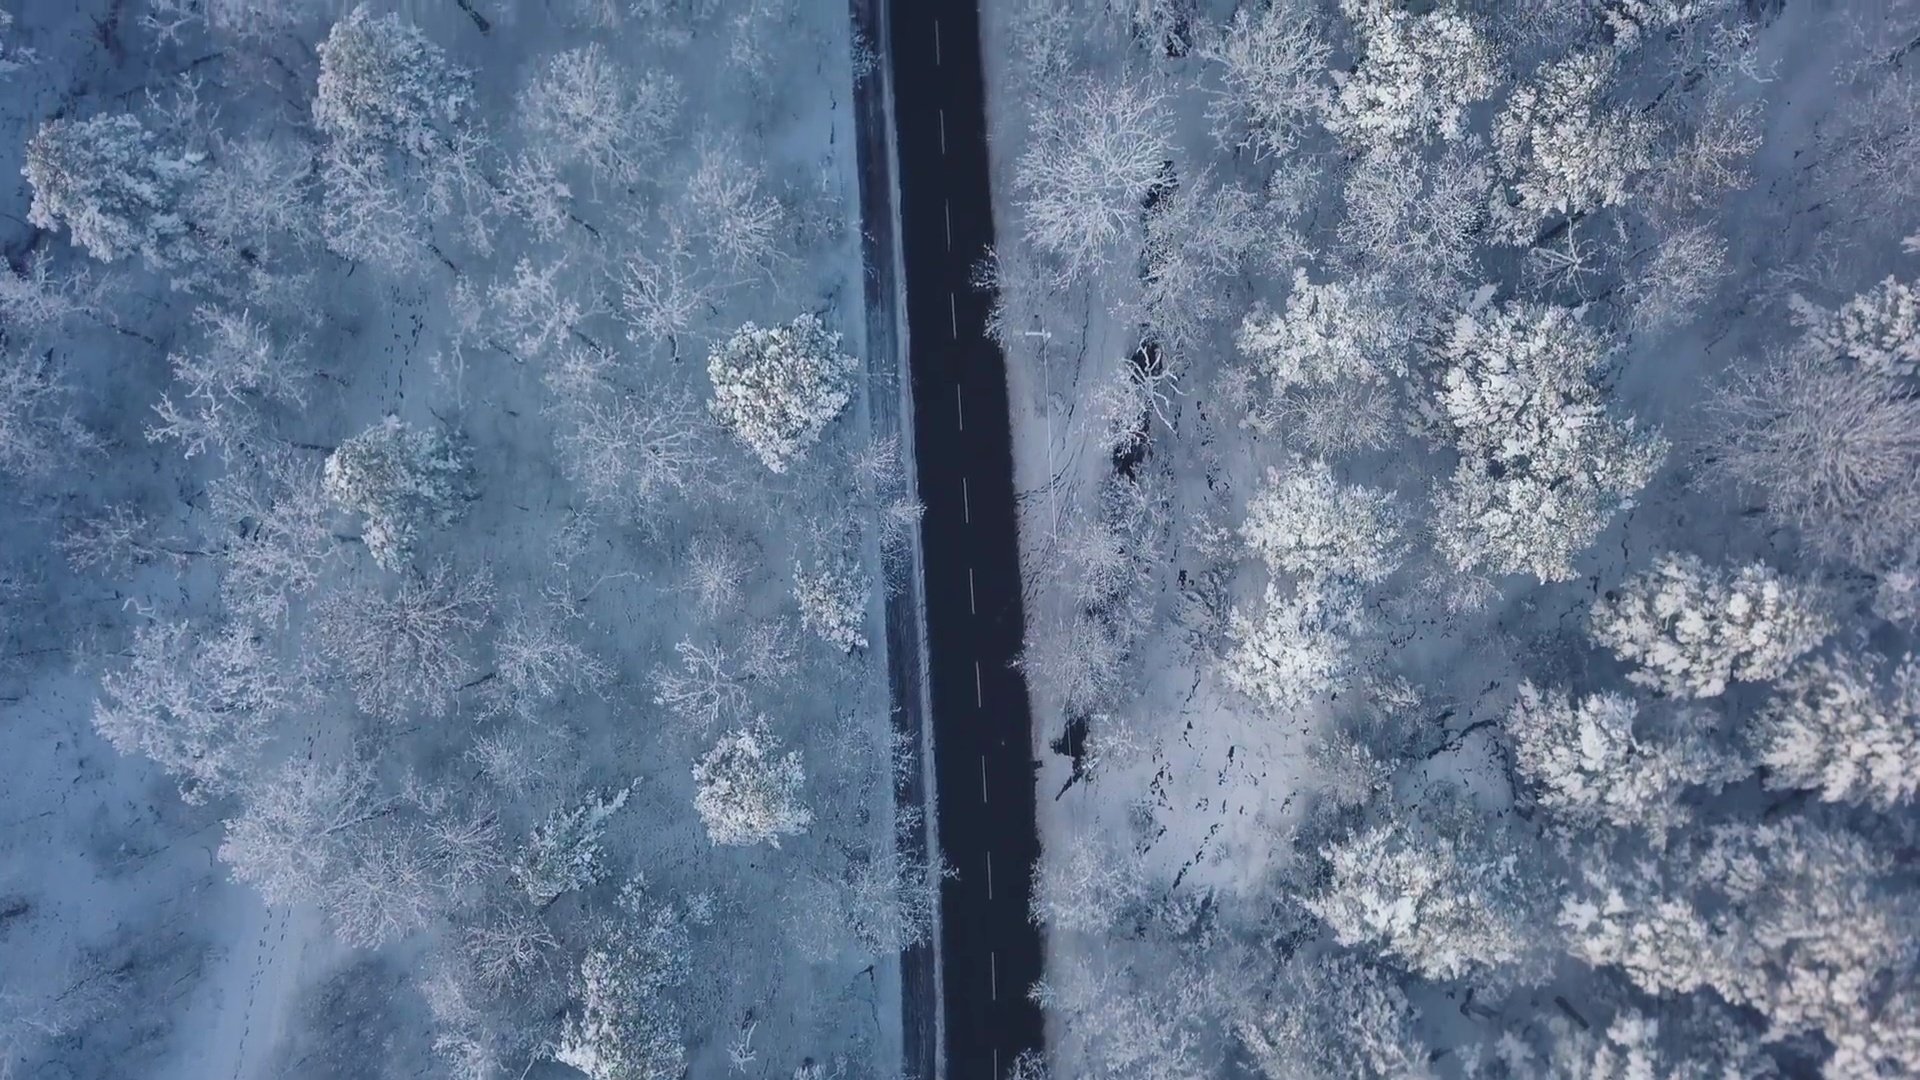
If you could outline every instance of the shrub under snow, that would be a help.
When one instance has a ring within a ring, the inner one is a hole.
[[[468,464],[463,450],[437,430],[417,431],[390,414],[384,421],[343,442],[325,462],[325,492],[337,505],[364,518],[363,537],[371,557],[384,568],[398,569],[411,555],[422,525],[448,525],[457,518],[468,493]]]
[[[795,569],[793,595],[799,607],[802,626],[832,646],[849,653],[868,646],[864,627],[870,582],[846,567],[826,567],[814,572]]]

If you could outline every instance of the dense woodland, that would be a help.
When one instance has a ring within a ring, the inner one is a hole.
[[[1912,654],[1920,579],[1920,300],[1920,127],[1920,5],[1809,0],[992,0],[986,5],[1000,241],[980,264],[1014,380],[1030,601],[1026,660],[1050,754],[1040,793],[1044,846],[1033,916],[1048,931],[1049,1052],[1021,1063],[1030,1077],[1893,1077],[1920,1074],[1915,795],[1920,793],[1920,662]]]
[[[928,932],[933,877],[896,851],[895,777],[920,765],[898,745],[868,628],[918,522],[894,435],[870,429],[848,102],[873,60],[840,6],[780,0],[337,6],[320,0],[114,0],[86,8],[26,1],[0,27],[8,144],[21,179],[0,224],[0,480],[10,512],[0,563],[6,654],[0,739],[17,766],[0,791],[0,1077],[671,1077],[739,1073],[825,1079],[898,1073],[897,950]]]

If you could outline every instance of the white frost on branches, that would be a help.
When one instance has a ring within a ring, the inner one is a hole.
[[[438,430],[417,431],[391,414],[384,421],[343,442],[327,459],[324,473],[326,494],[336,505],[363,518],[363,540],[376,563],[387,569],[399,569],[411,556],[423,526],[451,524],[460,515],[469,492],[469,466],[463,449]]]
[[[764,718],[727,734],[692,768],[697,791],[693,802],[713,844],[738,846],[765,843],[777,848],[781,837],[806,833],[814,815],[799,799],[805,775],[798,751],[780,754],[781,746]]]
[[[1631,179],[1655,165],[1654,144],[1659,129],[1651,118],[1631,108],[1608,108],[1603,102],[1614,71],[1614,55],[1606,51],[1576,54],[1546,66],[1535,80],[1516,87],[1494,124],[1494,147],[1504,184],[1490,202],[1497,233],[1509,244],[1532,244],[1543,223],[1627,201]]]
[[[1647,994],[1683,994],[1709,987],[1731,1004],[1756,1010],[1770,1022],[1764,1038],[1771,1042],[1818,1030],[1834,1048],[1821,1073],[1836,1080],[1865,1080],[1920,1071],[1920,1000],[1901,982],[1911,949],[1912,914],[1896,891],[1893,860],[1859,836],[1806,817],[1789,817],[1774,823],[1725,825],[1707,832],[1661,863],[1589,867],[1586,890],[1563,903],[1560,919],[1573,954],[1595,965],[1616,965]]]
[[[764,329],[748,322],[711,353],[707,369],[715,391],[709,407],[716,419],[776,474],[783,473],[798,460],[849,403],[857,360],[840,352],[841,335],[826,329],[816,315],[802,314],[788,324]]]
[[[361,710],[378,717],[397,721],[416,707],[435,717],[446,714],[457,691],[473,676],[473,666],[462,653],[467,640],[488,621],[493,597],[492,579],[484,572],[458,576],[442,563],[427,571],[408,573],[391,592],[375,587],[344,589],[327,595],[319,606],[319,644],[322,653],[344,671]]]
[[[1462,459],[1453,477],[1435,492],[1437,546],[1458,571],[1486,568],[1501,574],[1527,572],[1546,582],[1573,578],[1572,558],[1591,544],[1615,512],[1630,506],[1665,454],[1665,442],[1655,434],[1636,430],[1634,420],[1613,420],[1593,379],[1606,357],[1604,340],[1569,308],[1512,302],[1458,318],[1446,347],[1447,368],[1438,400]]]
[[[1913,286],[1890,275],[1874,287],[1851,298],[1836,310],[1828,311],[1795,296],[1794,317],[1805,328],[1806,342],[1837,360],[1874,375],[1904,377],[1920,373],[1920,298]]]
[[[625,65],[617,62],[598,43],[554,54],[521,91],[518,100],[519,121],[532,142],[562,161],[584,163],[593,177],[628,185],[641,177],[655,156],[673,121],[680,100],[677,85],[670,76],[653,70],[631,79]]]
[[[392,14],[375,18],[367,4],[360,4],[335,24],[318,48],[320,69],[313,109],[315,124],[328,137],[344,143],[391,145],[420,160],[435,156],[445,144],[444,130],[463,117],[473,98],[471,72],[457,65],[417,27]]]
[[[1403,811],[1324,850],[1331,870],[1324,890],[1305,905],[1328,924],[1342,945],[1368,947],[1422,977],[1437,980],[1469,979],[1503,982],[1511,978],[1524,981],[1539,973],[1545,962],[1541,883],[1503,835],[1459,807],[1424,808],[1417,817]]]
[[[1406,314],[1389,304],[1376,283],[1365,279],[1312,284],[1304,270],[1297,270],[1283,310],[1276,314],[1260,304],[1243,320],[1236,335],[1236,345],[1271,382],[1276,394],[1298,387],[1328,386],[1347,381],[1381,384],[1407,373],[1407,352],[1413,337]]]
[[[1371,1077],[1380,1080],[1432,1080],[1431,1051],[1418,1032],[1420,1014],[1399,987],[1397,977],[1351,954],[1308,958],[1296,957],[1274,977],[1276,1001],[1235,1021],[1233,1029],[1262,1075],[1271,1080],[1296,1080]]]
[[[1173,141],[1163,93],[1141,81],[1126,79],[1098,80],[1086,79],[1059,88],[1038,106],[1026,150],[1016,163],[1014,181],[1028,238],[1036,247],[1059,260],[1061,276],[1071,281],[1115,260],[1129,257],[1121,242],[1139,240],[1142,205],[1162,177]]]
[[[1354,666],[1352,639],[1367,627],[1357,592],[1349,582],[1303,582],[1297,592],[1288,596],[1272,581],[1266,587],[1263,610],[1251,616],[1237,609],[1230,614],[1228,633],[1232,646],[1222,660],[1222,674],[1229,687],[1270,708],[1289,709],[1344,688]]]
[[[1345,139],[1362,144],[1426,141],[1436,134],[1449,141],[1465,134],[1467,109],[1492,95],[1501,75],[1497,49],[1473,20],[1443,4],[1417,15],[1395,0],[1341,0],[1340,8],[1353,25],[1360,52],[1359,63],[1350,71],[1334,73],[1338,85],[1327,126]]]
[[[1814,789],[1824,801],[1863,803],[1883,810],[1913,801],[1920,792],[1920,660],[1909,654],[1883,676],[1886,661],[1878,656],[1837,655],[1811,659],[1779,682],[1776,695],[1761,714],[1751,733],[1760,763],[1766,767],[1768,787]]]
[[[568,1013],[552,1059],[583,1072],[591,1080],[680,1080],[687,1068],[681,1013],[675,992],[692,978],[694,957],[691,926],[701,924],[695,912],[662,902],[650,902],[637,880],[623,888],[617,916],[610,922],[606,939],[588,951],[582,959],[573,986],[579,1010]]]
[[[273,728],[288,711],[310,700],[311,683],[302,669],[277,659],[270,644],[250,627],[235,622],[213,630],[181,622],[150,622],[135,629],[128,668],[103,674],[93,717],[95,728],[121,753],[146,755],[179,780],[183,799],[191,805],[232,793],[244,785]]]
[[[547,905],[565,893],[593,885],[603,876],[600,841],[609,818],[626,804],[632,789],[624,786],[610,798],[596,797],[570,810],[556,811],[534,829],[520,858],[511,868],[511,874],[535,904]]]
[[[1281,0],[1263,7],[1257,14],[1241,7],[1220,34],[1201,48],[1201,57],[1219,66],[1223,88],[1209,111],[1222,144],[1253,150],[1256,159],[1291,151],[1303,133],[1323,115],[1330,102],[1326,63],[1331,50],[1314,5],[1293,0]]]
[[[1637,735],[1634,727],[1641,707],[1629,697],[1608,693],[1590,695],[1574,702],[1565,691],[1539,688],[1525,681],[1505,719],[1519,773],[1535,786],[1539,803],[1568,825],[1586,828],[1604,823],[1619,828],[1644,827],[1656,844],[1691,816],[1680,800],[1690,786],[1725,784],[1746,770],[1711,741],[1711,717],[1695,710],[1675,715],[1659,734]]]
[[[34,226],[51,230],[66,227],[77,245],[102,262],[113,262],[129,254],[139,254],[157,267],[174,262],[177,244],[189,228],[179,212],[184,189],[195,166],[191,159],[168,155],[156,143],[156,136],[131,114],[119,113],[78,120],[62,118],[47,121],[28,142],[21,172],[32,186],[33,198],[27,217]]]
[[[871,581],[860,575],[850,565],[824,566],[811,573],[796,566],[794,574],[793,596],[799,608],[801,625],[830,645],[846,653],[868,647],[865,625]]]
[[[1311,580],[1342,578],[1375,585],[1390,576],[1399,564],[1405,532],[1405,516],[1393,492],[1361,485],[1343,485],[1334,478],[1332,467],[1324,460],[1295,458],[1283,468],[1268,469],[1266,484],[1249,500],[1247,518],[1239,530],[1248,547],[1276,572],[1284,571]]]
[[[1755,682],[1776,679],[1797,659],[1818,646],[1834,629],[1814,590],[1756,562],[1732,572],[1708,566],[1697,557],[1670,553],[1657,558],[1653,568],[1631,578],[1594,604],[1589,623],[1593,640],[1636,668],[1628,679],[1679,698],[1717,697],[1731,680]]]

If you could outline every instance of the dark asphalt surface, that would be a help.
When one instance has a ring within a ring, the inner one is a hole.
[[[939,843],[958,876],[943,886],[941,955],[947,1076],[955,1080],[997,1078],[1021,1051],[1042,1045],[1042,1017],[1026,993],[1041,974],[1041,943],[1028,918],[1032,868],[1038,853],[1030,705],[1024,677],[1010,666],[1022,645],[1023,621],[1005,357],[983,331],[989,298],[969,286],[970,269],[993,242],[977,0],[888,0],[888,55],[894,95],[915,450],[920,495],[926,506],[922,538]]]

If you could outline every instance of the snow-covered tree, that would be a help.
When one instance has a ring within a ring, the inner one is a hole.
[[[1160,187],[1146,209],[1139,274],[1138,317],[1165,350],[1176,356],[1197,344],[1208,326],[1226,310],[1222,285],[1265,243],[1270,231],[1254,193],[1229,181],[1218,180],[1208,169],[1181,182]]]
[[[625,805],[632,789],[624,786],[609,798],[596,797],[572,809],[555,811],[534,829],[519,860],[510,868],[512,875],[534,903],[546,906],[565,893],[596,884],[603,877],[600,842],[608,819]]]
[[[1464,807],[1443,805],[1414,812],[1403,810],[1323,850],[1330,870],[1324,890],[1306,900],[1306,907],[1327,922],[1342,945],[1367,947],[1426,979],[1468,979],[1493,983],[1524,982],[1539,974],[1547,961],[1545,896],[1535,863],[1525,860],[1509,838]]]
[[[1495,1052],[1513,1080],[1629,1080],[1658,1077],[1662,1080],[1724,1080],[1735,1076],[1748,1080],[1779,1080],[1777,1065],[1759,1046],[1756,1037],[1723,1006],[1709,1005],[1695,997],[1661,1010],[1658,1019],[1634,1008],[1621,1009],[1603,1029],[1575,1023],[1563,1016],[1549,1017],[1544,1029],[1547,1044],[1540,1053],[1518,1039],[1504,1039]]]
[[[1331,466],[1323,460],[1295,458],[1283,468],[1268,469],[1267,482],[1249,501],[1246,520],[1239,529],[1249,548],[1276,572],[1284,571],[1311,580],[1340,577],[1371,585],[1390,577],[1400,561],[1405,529],[1404,515],[1393,492],[1361,485],[1343,485],[1335,479]]]
[[[502,339],[523,359],[540,357],[566,343],[579,324],[590,315],[597,313],[591,296],[583,297],[581,290],[569,288],[563,278],[568,267],[564,257],[538,265],[524,256],[516,262],[511,276],[493,282],[487,292],[488,309]]]
[[[1769,788],[1814,788],[1823,800],[1863,803],[1884,809],[1913,801],[1920,792],[1920,660],[1909,654],[1887,672],[1883,657],[1838,654],[1810,659],[1778,682],[1776,695],[1761,714],[1750,733]]]
[[[312,204],[312,190],[316,169],[315,149],[303,140],[250,138],[216,143],[209,169],[187,193],[186,209],[194,225],[204,236],[231,251],[250,250],[277,239],[300,245],[316,237],[318,224]]]
[[[1586,827],[1603,823],[1622,828],[1645,828],[1656,845],[1691,816],[1680,800],[1690,786],[1709,785],[1715,788],[1745,773],[1744,766],[1711,741],[1712,718],[1701,711],[1679,712],[1656,732],[1635,733],[1640,706],[1629,697],[1608,693],[1589,695],[1576,702],[1564,691],[1539,688],[1524,681],[1505,719],[1519,773],[1534,786],[1539,803],[1568,825]]]
[[[662,72],[647,72],[634,79],[598,43],[553,54],[521,91],[518,100],[519,122],[531,141],[561,161],[583,163],[595,179],[604,178],[618,184],[630,184],[643,174],[673,121],[679,97],[675,80]]]
[[[696,146],[693,170],[683,179],[680,198],[668,212],[668,228],[680,228],[690,246],[704,258],[713,259],[735,279],[750,275],[769,276],[792,257],[787,237],[793,223],[781,202],[768,193],[764,169],[757,159],[743,152],[731,139],[708,139]]]
[[[615,676],[611,666],[570,638],[562,624],[547,614],[520,611],[507,621],[494,641],[496,700],[503,709],[531,719],[539,708],[569,692],[579,695],[602,695]]]
[[[1554,221],[1627,201],[1631,179],[1653,166],[1657,124],[1643,112],[1625,107],[1608,107],[1605,100],[1614,73],[1614,54],[1596,51],[1576,54],[1548,65],[1532,80],[1518,85],[1494,123],[1494,146],[1503,184],[1490,201],[1497,233],[1509,244],[1532,244],[1542,227]]]
[[[211,449],[225,458],[251,447],[258,438],[261,404],[276,403],[296,408],[306,404],[305,374],[300,359],[300,342],[278,341],[262,320],[248,312],[204,306],[194,312],[202,340],[196,349],[171,353],[167,359],[182,390],[179,402],[169,393],[154,407],[160,421],[147,429],[148,439],[178,441],[186,458]]]
[[[1451,141],[1465,133],[1467,109],[1493,94],[1500,78],[1500,60],[1497,50],[1474,20],[1447,4],[1428,5],[1423,13],[1393,0],[1341,0],[1340,10],[1351,21],[1360,59],[1351,71],[1335,71],[1337,87],[1326,125],[1345,139],[1360,144],[1424,141],[1436,135]]]
[[[374,586],[343,589],[328,595],[319,606],[319,643],[322,654],[343,670],[361,709],[374,716],[398,721],[415,707],[437,717],[450,709],[455,694],[473,675],[473,665],[465,658],[463,645],[490,615],[493,590],[491,579],[485,572],[461,575],[441,563],[425,571],[409,572],[391,590]]]
[[[1345,381],[1380,383],[1407,374],[1407,353],[1415,333],[1404,311],[1391,305],[1375,280],[1363,279],[1312,284],[1304,270],[1296,270],[1283,310],[1277,313],[1259,305],[1244,318],[1236,335],[1236,345],[1270,381],[1276,393],[1299,387],[1325,386]]]
[[[1034,869],[1030,916],[1035,924],[1057,932],[1104,934],[1141,913],[1151,900],[1147,876],[1105,836],[1076,836],[1063,850],[1050,851],[1048,857],[1038,860]]]
[[[1222,87],[1210,111],[1218,138],[1223,144],[1252,150],[1256,158],[1288,153],[1327,109],[1330,99],[1326,63],[1331,49],[1316,6],[1296,0],[1281,0],[1255,12],[1240,7],[1226,27],[1202,46],[1201,57],[1219,66]]]
[[[313,110],[316,126],[332,140],[358,144],[391,146],[420,160],[435,156],[446,146],[448,129],[462,118],[473,100],[472,73],[454,63],[443,49],[429,40],[420,29],[392,13],[378,18],[362,3],[333,25],[326,39],[318,45],[319,75]]]
[[[62,118],[47,121],[28,142],[22,173],[32,185],[33,199],[27,216],[34,226],[52,230],[67,227],[74,242],[95,258],[108,263],[136,253],[157,267],[176,262],[189,225],[181,215],[182,195],[197,167],[193,159],[168,153],[134,115],[119,112],[81,120]]]
[[[44,475],[69,455],[96,448],[99,442],[74,418],[70,406],[70,391],[55,374],[48,353],[35,355],[0,346],[0,473],[23,477]]]
[[[1604,340],[1569,308],[1513,302],[1459,317],[1445,347],[1446,370],[1437,400],[1462,459],[1453,477],[1435,492],[1438,549],[1460,571],[1529,572],[1545,582],[1572,579],[1571,559],[1593,541],[1615,512],[1629,505],[1664,456],[1665,444],[1656,434],[1638,431],[1632,419],[1614,420],[1592,379],[1605,360]]]
[[[810,572],[798,566],[794,570],[793,596],[798,606],[802,626],[830,645],[847,653],[866,648],[868,643],[865,630],[868,599],[872,583],[849,565],[824,565]]]
[[[320,466],[287,450],[264,453],[253,472],[234,470],[209,484],[209,501],[212,517],[226,537],[221,548],[221,592],[230,612],[264,623],[282,622],[295,600],[314,592],[328,566],[338,558],[340,545],[330,530],[331,509]]]
[[[1342,192],[1345,211],[1336,228],[1342,246],[1355,254],[1369,271],[1398,283],[1400,296],[1431,299],[1451,294],[1472,274],[1475,254],[1486,215],[1486,196],[1492,177],[1486,158],[1471,142],[1462,141],[1431,157],[1412,146],[1371,147],[1348,172]]]
[[[269,642],[247,625],[235,623],[216,628],[197,627],[185,622],[151,622],[135,628],[128,667],[103,674],[93,717],[96,729],[121,752],[144,755],[178,778],[184,801],[198,803],[238,791],[250,778],[260,752],[288,711],[310,700],[311,681],[297,663],[282,662]]]
[[[1636,668],[1628,679],[1678,698],[1716,697],[1725,691],[1729,681],[1767,681],[1781,676],[1794,661],[1819,645],[1833,631],[1833,623],[1821,608],[1819,595],[1809,586],[1784,577],[1763,563],[1748,564],[1733,572],[1709,566],[1695,556],[1668,553],[1657,558],[1653,568],[1631,578],[1594,603],[1588,627],[1593,640]]]
[[[1129,260],[1140,237],[1142,208],[1149,194],[1165,180],[1164,170],[1172,147],[1171,127],[1162,92],[1136,79],[1085,79],[1056,89],[1037,107],[1027,146],[1015,166],[1014,182],[1026,234],[1033,245],[1058,260],[1061,277],[1076,280],[1111,262]]]
[[[1852,366],[1813,346],[1778,351],[1756,364],[1737,364],[1707,405],[1711,423],[1704,461],[1704,476],[1765,493],[1767,515],[1800,530],[1821,552],[1868,564],[1906,548],[1920,519],[1920,403],[1904,380]]]
[[[1342,690],[1354,669],[1353,641],[1368,625],[1356,590],[1349,582],[1332,581],[1304,582],[1289,596],[1271,581],[1266,587],[1263,610],[1253,617],[1237,609],[1230,614],[1228,633],[1232,646],[1220,663],[1227,686],[1272,709],[1292,709],[1318,697]]]
[[[1818,1031],[1833,1049],[1822,1074],[1838,1079],[1912,1074],[1920,1065],[1920,1002],[1903,982],[1910,977],[1911,907],[1897,891],[1893,857],[1854,834],[1807,817],[1788,817],[1773,823],[1724,825],[1701,835],[1656,868],[1645,864],[1589,867],[1585,891],[1565,901],[1560,917],[1573,953],[1592,964],[1617,966],[1645,993],[1678,995],[1709,987],[1731,1004],[1754,1009],[1768,1020],[1768,1042]]]
[[[1802,300],[1795,305],[1796,320],[1804,326],[1807,343],[1837,361],[1859,370],[1882,376],[1906,377],[1920,373],[1920,295],[1912,285],[1890,276],[1868,290],[1849,299],[1836,310],[1829,311]]]
[[[563,469],[581,490],[590,506],[646,523],[675,497],[711,489],[716,483],[715,429],[692,391],[676,383],[662,383],[630,390],[606,382],[563,397],[553,408],[560,428],[556,434]]]
[[[841,335],[828,329],[810,312],[785,325],[763,329],[747,322],[711,353],[707,368],[715,392],[709,406],[716,419],[748,448],[772,473],[783,473],[796,462],[849,403],[857,360],[840,352]]]
[[[394,811],[393,801],[378,794],[372,768],[361,760],[329,765],[300,755],[288,760],[278,769],[254,782],[239,815],[229,820],[218,857],[231,866],[235,878],[258,887],[266,904],[276,907],[311,902],[363,844],[370,825]]]
[[[638,879],[621,889],[617,917],[609,922],[605,939],[583,956],[573,986],[579,1011],[568,1014],[557,1047],[552,1050],[554,1060],[584,1072],[591,1080],[678,1080],[686,1071],[683,1022],[674,992],[692,978],[694,957],[691,928],[703,921],[697,906],[683,907],[650,899]]]
[[[697,790],[693,804],[715,845],[747,845],[766,843],[777,848],[781,837],[806,833],[814,814],[799,799],[805,776],[798,751],[780,753],[782,746],[763,717],[726,735],[692,768]]]
[[[376,563],[388,569],[400,569],[411,556],[422,527],[450,525],[460,515],[468,498],[470,468],[464,448],[438,429],[416,430],[393,415],[342,443],[325,461],[325,492],[336,505],[363,518],[363,540]]]
[[[1677,229],[1662,238],[1648,263],[1639,271],[1629,289],[1634,303],[1628,319],[1629,326],[1637,333],[1655,333],[1683,325],[1719,286],[1727,271],[1727,243],[1716,231],[1703,225]]]
[[[1233,1029],[1261,1074],[1271,1080],[1328,1080],[1364,1077],[1380,1080],[1427,1080],[1436,1075],[1430,1065],[1432,1051],[1418,1034],[1419,1013],[1387,972],[1353,955],[1336,955],[1309,959],[1297,957],[1280,970],[1273,982],[1275,1001],[1264,1002],[1235,1021]]]

